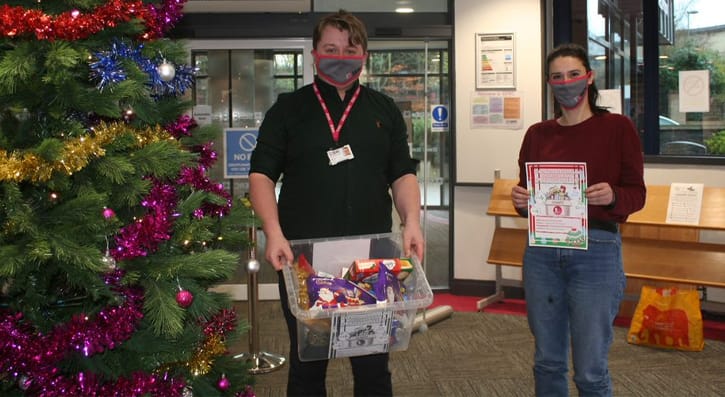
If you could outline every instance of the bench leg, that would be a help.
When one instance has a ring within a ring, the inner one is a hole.
[[[490,304],[502,301],[504,298],[503,290],[494,294],[482,299],[477,301],[477,310],[480,311]]]
[[[495,293],[487,297],[477,301],[477,310],[480,311],[487,306],[493,303],[499,302],[504,300],[502,267],[498,264],[496,268]]]

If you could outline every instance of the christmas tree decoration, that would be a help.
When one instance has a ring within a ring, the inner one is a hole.
[[[223,374],[221,378],[219,380],[217,384],[217,387],[221,390],[225,391],[229,389],[231,386],[229,379],[228,380],[224,374]]]
[[[115,217],[116,215],[114,211],[112,209],[104,207],[102,214],[104,218],[104,219],[109,220]]]
[[[92,77],[98,81],[97,88],[102,91],[107,87],[124,81],[128,78],[128,74],[123,65],[124,60],[133,61],[139,69],[147,74],[149,79],[146,83],[151,86],[153,96],[158,98],[164,96],[181,96],[193,83],[194,69],[187,65],[175,66],[164,58],[153,60],[143,55],[145,44],[140,44],[134,47],[126,42],[117,40],[113,42],[110,49],[94,54],[96,60],[90,64]]]
[[[116,269],[116,262],[114,258],[107,252],[106,253],[102,258],[101,261],[102,261],[107,271],[112,271]]]
[[[165,82],[170,82],[175,76],[176,71],[174,65],[169,63],[164,59],[162,63],[158,67],[157,69],[161,80]]]
[[[176,301],[178,305],[184,308],[188,308],[193,302],[194,297],[192,293],[190,291],[186,290],[181,290],[177,292],[176,297]]]
[[[93,135],[79,138],[70,138],[64,141],[55,159],[50,160],[42,158],[39,154],[17,150],[10,153],[0,148],[0,182],[5,180],[18,182],[22,181],[41,182],[48,181],[54,173],[61,173],[70,174],[81,171],[90,163],[93,158],[105,156],[106,151],[102,146],[112,144],[115,140],[132,133],[136,137],[135,142],[139,148],[168,139],[168,133],[161,126],[152,126],[139,130],[134,130],[122,123],[114,123],[108,124],[102,123],[96,127],[91,128]]]
[[[181,11],[186,0],[164,0],[159,8],[154,4],[144,5],[144,1],[131,1],[111,0],[107,3],[99,6],[89,13],[82,13],[75,9],[54,16],[45,13],[39,9],[26,9],[19,6],[13,7],[6,4],[0,7],[0,30],[7,38],[21,38],[27,35],[34,34],[37,40],[82,40],[107,28],[115,26],[120,23],[127,23],[134,18],[146,25],[146,30],[140,37],[146,40],[161,37],[163,33],[179,20],[181,16]]]
[[[193,84],[194,68],[183,64],[189,56],[183,44],[162,37],[180,17],[185,0],[94,0],[65,2],[49,1],[10,2],[0,7],[0,177],[0,395],[15,396],[132,396],[191,397],[196,391],[207,397],[254,397],[247,364],[232,358],[228,344],[246,328],[244,322],[238,319],[230,296],[213,288],[233,276],[239,266],[240,254],[251,245],[246,231],[255,216],[208,174],[218,158],[212,143],[223,134],[218,126],[200,126],[187,114],[189,105],[183,95]]]
[[[125,123],[130,123],[135,120],[135,116],[136,116],[133,110],[134,109],[127,109],[122,113],[122,117]]]

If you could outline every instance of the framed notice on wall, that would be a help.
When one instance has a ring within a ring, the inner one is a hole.
[[[476,33],[476,89],[512,89],[516,88],[515,75],[515,40],[514,33],[494,33],[488,34]]]

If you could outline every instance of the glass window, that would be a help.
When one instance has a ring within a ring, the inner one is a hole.
[[[599,0],[587,0],[587,19],[588,33],[590,38],[595,40],[604,41],[608,40],[607,29],[608,8],[605,3],[600,3]]]
[[[660,155],[702,155],[725,156],[725,119],[723,111],[725,107],[725,27],[714,2],[695,0],[674,0],[674,42],[661,44],[659,51],[660,112],[659,119]]]
[[[656,11],[644,0],[588,0],[586,10],[572,7],[575,12],[586,13],[587,27],[587,46],[592,67],[597,73],[597,85],[599,89],[622,89],[622,112],[632,118],[638,129],[647,155],[687,157],[714,157],[725,157],[725,26],[717,8],[718,2],[702,0],[662,0],[657,2],[657,15],[645,17],[644,13]],[[658,42],[650,43],[645,40],[647,29],[644,21],[656,21]],[[645,60],[645,46],[657,45],[659,57],[655,62]],[[660,94],[654,98],[647,95],[645,80],[649,86],[655,85]],[[657,111],[655,115],[645,114],[645,102]],[[585,15],[572,15],[573,21]]]

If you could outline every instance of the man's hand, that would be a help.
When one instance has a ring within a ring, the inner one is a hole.
[[[267,236],[265,254],[265,259],[270,262],[277,271],[281,270],[285,264],[292,264],[294,260],[294,257],[288,240],[282,235],[278,235],[276,236]]]
[[[409,225],[404,226],[402,230],[403,244],[403,252],[405,257],[409,257],[414,253],[422,263],[425,250],[425,243],[420,225],[419,223],[414,223]]]

